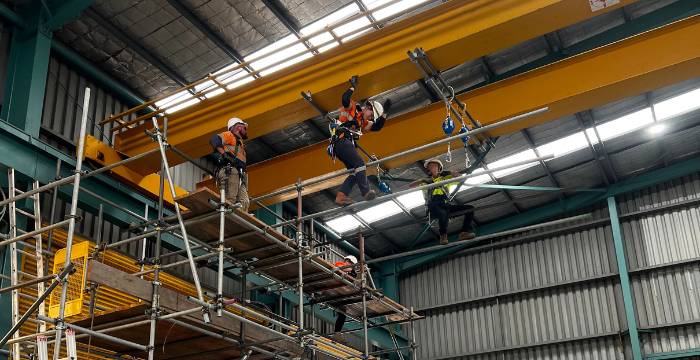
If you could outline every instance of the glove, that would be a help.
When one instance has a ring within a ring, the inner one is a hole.
[[[356,89],[358,84],[358,75],[354,75],[349,81],[352,87]]]
[[[384,103],[383,105],[383,109],[384,113],[389,113],[389,109],[390,109],[393,103],[391,99],[387,99]]]

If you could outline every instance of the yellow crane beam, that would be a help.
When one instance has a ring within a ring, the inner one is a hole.
[[[499,136],[592,108],[700,76],[700,46],[689,46],[697,42],[700,31],[700,14],[668,25],[528,72],[460,95],[459,99],[467,104],[471,114],[485,125],[543,107],[549,107],[550,112],[498,128],[488,133],[490,137]],[[294,184],[298,177],[308,180],[342,170],[342,164],[332,162],[326,153],[327,141],[316,144],[248,167],[251,197],[257,197]],[[380,158],[445,138],[440,125],[445,116],[445,104],[437,103],[389,120],[381,131],[364,135],[360,141],[363,147]],[[381,166],[389,169],[444,153],[445,145],[385,163]],[[304,194],[340,184],[345,177],[340,177],[304,190]],[[294,192],[269,199],[264,203],[276,203],[297,196]],[[453,148],[462,147],[459,141],[452,144]]]
[[[249,124],[249,135],[252,139],[317,116],[316,110],[300,98],[300,91],[311,91],[318,104],[327,109],[339,108],[341,95],[348,87],[347,81],[351,75],[360,74],[360,85],[355,94],[355,98],[364,98],[384,92],[422,78],[421,74],[408,59],[406,52],[418,46],[426,50],[429,58],[437,69],[447,69],[468,61],[635,2],[637,0],[621,0],[620,4],[592,13],[588,1],[576,0],[453,0],[363,36],[288,68],[257,79],[245,85],[168,115],[168,142],[194,159],[212,152],[207,140],[212,136],[224,130],[226,121],[233,116],[245,119]],[[142,132],[152,126],[148,123],[116,134],[115,150],[132,157],[154,148],[155,144]],[[157,172],[161,166],[157,155],[129,163],[129,168],[144,176]],[[177,156],[168,159],[171,165],[182,163],[183,159]]]

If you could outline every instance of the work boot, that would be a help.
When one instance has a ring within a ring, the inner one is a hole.
[[[369,192],[364,195],[365,200],[368,201],[374,200],[376,198],[376,194],[374,190],[370,190]]]
[[[449,241],[448,240],[447,234],[442,234],[440,237],[440,244],[443,245],[447,245]]]
[[[332,337],[332,340],[339,343],[347,343],[348,341],[344,338],[340,332],[335,332]]]
[[[476,237],[476,235],[475,233],[467,232],[461,232],[459,236],[458,241],[470,240]]]
[[[354,204],[355,202],[342,192],[339,191],[336,196],[335,203],[341,206],[346,206]]]

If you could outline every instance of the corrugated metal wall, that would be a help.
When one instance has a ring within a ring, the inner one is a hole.
[[[616,359],[631,358],[628,344],[622,352],[618,332],[627,328],[607,204],[599,204],[575,213],[593,212],[593,219],[494,240],[497,245],[476,251],[465,250],[452,257],[429,263],[401,275],[400,282],[401,302],[426,316],[426,320],[416,323],[416,340],[421,346],[418,351],[420,360],[457,358],[556,359]],[[700,176],[696,174],[618,198],[623,236],[631,279],[638,326],[653,333],[642,332],[643,352],[648,354],[700,347],[700,197]],[[410,335],[409,327],[403,329]]]
[[[73,69],[59,58],[51,57],[49,65],[41,128],[40,139],[74,158],[78,134],[85,87],[90,87],[91,91],[90,105],[88,111],[88,122],[87,133],[105,142],[111,142],[113,137],[109,130],[114,124],[98,126],[97,123],[113,114],[119,113],[130,108],[124,101],[99,86],[90,79]],[[175,182],[186,190],[193,190],[196,183],[203,177],[203,171],[191,164],[187,163],[171,169]],[[76,231],[87,238],[95,240],[97,228],[97,216],[80,210],[78,216],[83,216],[83,221],[77,223]],[[128,233],[121,234],[119,227],[105,221],[103,225],[103,240],[112,243],[134,235]],[[201,268],[198,272],[203,285],[213,290],[216,286],[216,273],[209,268]],[[142,251],[141,241],[119,246],[119,250],[136,258],[140,258]],[[42,211],[44,219],[48,222],[51,199],[50,195],[42,194]],[[240,291],[240,283],[225,277],[224,292],[229,293]],[[57,204],[56,221],[63,218],[69,211],[69,204],[59,200]],[[186,264],[172,268],[172,273],[177,273],[186,278],[191,277],[190,266]],[[184,259],[180,256],[175,256],[164,259],[164,264]],[[204,159],[198,159],[201,165],[213,168],[213,164]],[[147,255],[152,254],[152,246],[148,246]],[[167,249],[163,249],[164,254],[170,253]]]
[[[645,354],[700,348],[700,243],[700,175],[696,174],[658,185],[618,199],[619,207],[623,217],[621,224],[632,285],[638,324],[642,328],[653,329],[654,333],[642,333],[643,349]]]

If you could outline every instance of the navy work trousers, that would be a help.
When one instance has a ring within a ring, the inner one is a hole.
[[[356,169],[365,166],[365,163],[350,139],[343,137],[336,142],[335,149],[337,158],[345,165],[347,169]],[[340,191],[349,196],[356,182],[363,196],[370,191],[369,182],[366,174],[366,170],[361,170],[349,175],[345,180],[341,187]]]

